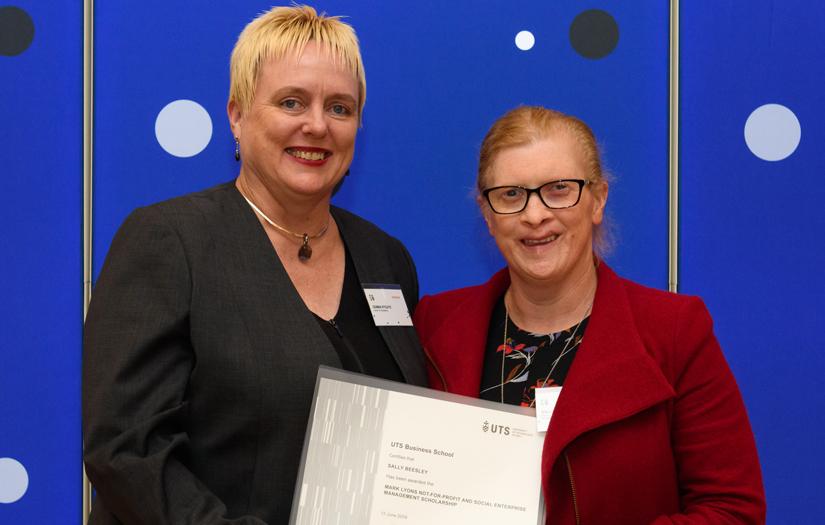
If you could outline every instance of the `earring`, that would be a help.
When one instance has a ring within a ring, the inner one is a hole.
[[[239,140],[236,136],[235,138],[235,147],[234,156],[236,161],[240,161],[240,157]]]

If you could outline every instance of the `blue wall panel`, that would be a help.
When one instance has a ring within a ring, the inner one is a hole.
[[[81,517],[80,350],[82,311],[81,231],[82,149],[82,7],[75,1],[19,1],[0,8],[0,187],[0,233],[3,255],[0,265],[0,363],[0,458],[11,458],[26,470],[29,482],[26,492],[14,502],[0,502],[0,523],[77,523]],[[22,11],[34,27],[34,37],[25,49],[11,49],[8,42],[19,37]],[[0,493],[8,495],[20,478],[10,475],[8,459],[0,459]]]
[[[825,439],[825,399],[821,387],[825,364],[821,309],[825,296],[820,273],[825,261],[825,250],[821,240],[825,222],[821,209],[825,188],[825,159],[822,155],[825,133],[821,81],[825,77],[824,4],[811,2],[758,0],[750,2],[717,2],[712,9],[702,3],[682,2],[682,121],[681,164],[682,182],[681,291],[703,295],[714,316],[718,335],[745,397],[759,448],[768,499],[768,516],[771,523],[821,523],[817,510],[825,480],[822,444]],[[764,161],[752,153],[744,137],[744,126],[752,111],[767,103],[781,104],[793,112],[801,125],[801,140],[795,151],[782,161]]]
[[[367,71],[368,99],[351,174],[335,201],[377,223],[406,242],[417,261],[424,293],[479,282],[502,264],[471,199],[478,146],[490,123],[507,109],[522,103],[547,105],[578,115],[591,124],[603,144],[607,165],[616,176],[608,207],[617,231],[617,248],[607,260],[624,275],[654,286],[666,287],[667,179],[667,3],[520,1],[518,10],[495,1],[401,2],[326,0],[316,6],[333,14],[345,14],[360,34]],[[762,459],[771,522],[812,523],[825,473],[819,443],[825,439],[821,417],[825,402],[818,385],[825,366],[818,308],[825,295],[816,273],[825,260],[817,234],[825,225],[818,206],[825,191],[825,162],[817,150],[825,138],[822,120],[825,7],[810,2],[757,0],[746,5],[728,0],[713,5],[682,2],[681,291],[704,296],[715,318],[717,331],[748,405]],[[26,467],[31,484],[20,501],[0,505],[0,523],[78,523],[80,512],[79,362],[81,303],[81,210],[82,10],[77,1],[14,3],[29,14],[36,28],[33,44],[21,54],[0,57],[0,185],[0,226],[5,247],[0,284],[3,331],[0,337],[0,458],[14,458]],[[99,269],[115,230],[132,208],[232,179],[237,171],[225,115],[229,52],[244,23],[271,4],[247,0],[223,4],[147,0],[137,9],[127,1],[96,3],[95,270]],[[197,101],[211,118],[214,133],[204,151],[190,158],[173,157],[158,144],[154,130],[156,116],[165,105],[180,98]],[[802,126],[799,147],[784,160],[769,162],[756,157],[744,140],[744,125],[752,111],[769,102],[789,107]],[[617,21],[620,37],[614,52],[598,60],[581,57],[569,42],[570,25],[578,14],[591,8],[604,9]],[[531,30],[537,42],[528,52],[517,49],[513,38],[521,30]]]
[[[415,3],[330,1],[316,3],[319,9],[347,16],[359,33],[366,65],[368,93],[364,120],[351,173],[335,202],[370,219],[406,242],[416,260],[424,293],[480,282],[502,265],[471,197],[478,147],[489,124],[506,110],[521,104],[543,104],[576,114],[591,124],[604,146],[608,166],[618,177],[608,205],[620,240],[610,260],[624,274],[655,286],[666,287],[667,103],[667,6],[604,2],[595,6],[609,12],[619,27],[620,39],[613,53],[596,60],[581,57],[572,47],[568,36],[572,21],[585,9],[576,2],[523,2],[518,9],[503,8],[500,3],[463,0],[446,4],[430,0]],[[225,113],[229,54],[236,37],[253,15],[270,7],[268,2],[234,2],[231,9],[194,2],[151,1],[143,2],[141,10],[124,9],[117,3],[98,3],[96,14],[96,107],[95,268],[98,272],[115,229],[132,208],[232,179],[237,175]],[[154,135],[155,117],[166,104],[178,99],[193,99],[206,109],[213,123],[212,140],[203,152],[190,158],[173,157],[160,147]],[[529,51],[518,50],[513,37],[524,29],[535,34],[536,45]]]

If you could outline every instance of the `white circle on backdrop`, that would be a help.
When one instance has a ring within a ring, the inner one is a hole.
[[[751,113],[745,124],[744,135],[747,146],[754,155],[763,160],[770,161],[777,161],[782,160],[794,153],[801,139],[801,129],[800,122],[792,111],[783,105],[770,103],[760,106]]]
[[[28,474],[24,466],[19,462],[12,458],[5,457],[0,459],[0,503],[13,503],[23,497],[27,490],[29,482]]]
[[[518,33],[515,37],[515,43],[518,48],[523,51],[530,50],[534,46],[535,42],[535,37],[530,31],[524,30]]]
[[[212,122],[208,113],[201,105],[194,101],[181,99],[167,104],[158,114],[155,124],[155,134],[159,144],[165,151],[174,156],[184,158],[196,155],[203,151],[210,142],[212,134]]]

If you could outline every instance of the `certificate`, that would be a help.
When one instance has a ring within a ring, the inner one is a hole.
[[[470,525],[536,525],[544,523],[544,510],[541,488],[540,460],[544,434],[536,431],[535,410],[450,394],[325,367],[320,367],[290,519],[291,525],[337,524],[342,525],[431,524]]]

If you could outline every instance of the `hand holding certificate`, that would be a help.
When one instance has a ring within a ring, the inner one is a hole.
[[[303,466],[298,478],[290,523],[298,525],[319,523],[360,524],[404,523],[409,524],[543,524],[543,503],[540,491],[540,462],[543,434],[537,434],[533,410],[453,395],[322,367],[319,372],[316,393],[304,448]]]

